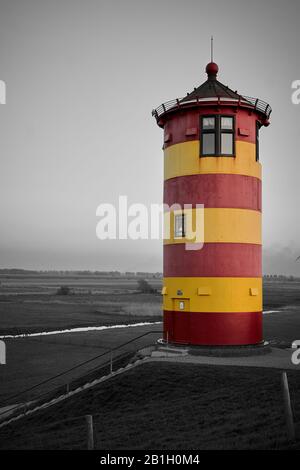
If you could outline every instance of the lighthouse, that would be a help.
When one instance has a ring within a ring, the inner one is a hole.
[[[262,177],[259,147],[259,134],[263,126],[268,126],[271,109],[270,105],[261,100],[242,95],[221,83],[218,79],[219,66],[212,61],[206,67],[207,80],[184,97],[164,103],[152,112],[159,127],[163,129],[164,173],[164,204],[170,208],[170,235],[164,240],[163,259],[163,289],[164,339],[170,343],[179,344],[218,346],[234,345],[256,345],[263,341],[262,322],[262,268],[261,199]],[[198,249],[189,249],[186,230],[188,211],[184,210],[185,205],[190,205],[192,213],[198,205],[203,207],[203,242]],[[183,210],[171,210],[179,205]]]

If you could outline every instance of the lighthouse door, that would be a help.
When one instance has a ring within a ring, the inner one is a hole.
[[[173,298],[173,337],[175,342],[180,343],[186,344],[190,342],[190,317],[189,313],[190,309],[190,299],[184,298]]]

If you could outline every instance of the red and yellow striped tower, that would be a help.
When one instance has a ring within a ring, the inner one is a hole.
[[[171,212],[171,236],[164,241],[164,280],[163,285],[164,339],[172,343],[200,345],[240,345],[257,344],[262,341],[262,263],[261,216],[261,165],[259,161],[259,128],[269,125],[270,106],[260,100],[239,95],[217,80],[218,66],[213,61],[206,66],[207,80],[186,97],[163,104],[152,112],[159,126],[164,129],[164,203],[170,206],[192,204],[192,212],[197,204],[204,204],[204,244],[201,250],[186,250],[185,210]]]

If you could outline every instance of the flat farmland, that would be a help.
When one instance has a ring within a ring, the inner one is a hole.
[[[161,318],[161,299],[160,292],[162,285],[162,279],[148,279],[149,283],[153,289],[157,290],[157,294],[143,294],[138,291],[137,279],[105,278],[93,275],[35,275],[0,275],[0,334],[17,334],[89,326],[109,325],[126,322],[130,323],[155,318]],[[297,313],[300,307],[300,281],[289,282],[285,281],[266,281],[264,285],[264,311],[277,310],[284,312],[292,311],[292,315]],[[68,286],[71,291],[71,295],[56,295],[57,290],[62,286]]]
[[[139,293],[137,279],[106,278],[84,275],[31,275],[1,276],[0,293],[0,334],[4,335],[11,334],[34,333],[76,328],[122,325],[144,322],[154,323],[162,320],[161,309],[161,297],[159,293]],[[124,350],[129,351],[135,347],[147,345],[161,336],[162,324],[126,328],[108,329],[101,331],[85,331],[51,335],[10,339],[5,339],[7,347],[7,364],[0,367],[0,404],[16,393],[64,371],[128,341],[145,332],[157,330],[156,334],[147,336],[134,345],[127,346]],[[296,339],[300,339],[300,282],[277,281],[264,283],[264,337],[275,345],[288,346]],[[106,356],[55,380],[44,387],[45,390],[65,383],[88,371],[90,367],[99,366],[107,360]],[[147,279],[153,290],[161,291],[161,279]],[[70,295],[56,295],[57,289],[62,286],[68,286],[72,290]],[[9,403],[17,403],[13,397]]]
[[[152,288],[158,292],[157,294],[144,294],[139,292],[136,279],[107,279],[91,276],[38,276],[0,276],[0,334],[10,334],[31,333],[48,330],[53,330],[89,326],[110,325],[120,323],[146,321],[155,317],[161,317],[161,298],[160,293],[162,280],[158,279],[152,279],[148,281]],[[70,295],[56,295],[57,290],[62,286],[70,287]]]
[[[58,331],[67,329],[122,325],[148,322],[152,323],[161,321],[161,295],[156,293],[146,294],[138,292],[138,284],[136,279],[107,279],[91,276],[62,276],[14,275],[1,277],[0,294],[0,335],[14,335]],[[0,403],[19,392],[109,350],[153,329],[161,331],[161,324],[137,327],[112,329],[101,331],[86,331],[19,338],[5,338],[7,350],[7,364],[0,369]],[[77,378],[93,367],[99,366],[107,361],[107,355],[49,383],[38,391],[47,390]],[[162,334],[148,336],[124,348],[120,352],[127,352],[152,342]],[[152,279],[148,281],[154,291],[161,289],[161,279]],[[69,286],[71,295],[56,295],[57,290],[62,286]],[[15,403],[13,398],[9,403]],[[31,392],[30,397],[36,395]]]
[[[101,331],[95,331],[13,339],[6,340],[7,352],[7,364],[0,369],[0,408],[4,401],[9,400],[5,405],[17,403],[32,399],[40,394],[73,381],[96,367],[100,367],[110,361],[110,350],[132,340],[145,333],[149,334],[131,343],[125,345],[112,355],[113,359],[116,355],[123,354],[133,355],[136,349],[150,345],[162,336],[161,331],[162,327],[161,323],[156,325],[140,326],[132,328],[120,328]],[[41,387],[17,398],[14,395],[54,376],[72,368],[83,362],[91,360],[97,356],[102,356],[95,360],[77,368],[47,383]],[[108,365],[104,372],[106,373],[110,370]]]

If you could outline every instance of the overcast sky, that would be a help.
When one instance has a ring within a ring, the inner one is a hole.
[[[101,241],[96,238],[96,207],[103,202],[117,202],[119,195],[127,195],[129,203],[140,202],[148,205],[161,202],[163,173],[162,132],[151,115],[151,110],[162,102],[184,95],[206,79],[204,70],[210,56],[209,46],[211,34],[215,39],[215,61],[220,65],[219,80],[241,93],[260,98],[272,105],[271,126],[261,130],[261,161],[263,165],[263,200],[264,272],[300,274],[300,262],[294,260],[300,253],[300,224],[299,220],[300,180],[299,137],[300,107],[291,103],[291,82],[300,78],[299,28],[300,4],[299,0],[203,0],[0,0],[0,78],[7,83],[7,105],[0,105],[0,267],[15,267],[45,269],[108,269],[162,271],[162,250],[160,241]]]

